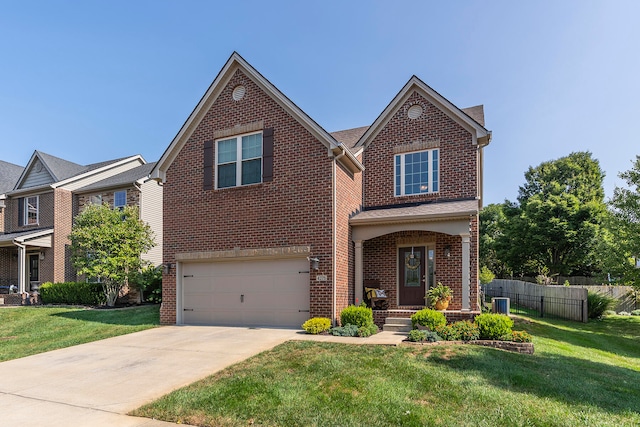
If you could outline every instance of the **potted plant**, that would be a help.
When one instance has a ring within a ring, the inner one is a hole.
[[[452,298],[452,292],[449,287],[444,285],[440,282],[438,282],[437,285],[429,289],[427,293],[427,297],[429,298],[430,304],[433,307],[437,310],[446,310]]]

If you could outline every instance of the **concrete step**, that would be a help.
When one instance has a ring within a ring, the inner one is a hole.
[[[383,326],[383,331],[406,332],[412,331],[412,324],[410,318],[395,318],[389,317],[385,319],[385,323]]]

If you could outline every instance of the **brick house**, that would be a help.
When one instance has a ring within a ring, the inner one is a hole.
[[[483,106],[460,110],[414,75],[370,126],[328,133],[235,52],[228,60],[150,174],[164,185],[164,262],[162,323],[188,324],[298,326],[310,317],[325,316],[335,321],[345,306],[363,301],[365,283],[386,291],[388,310],[375,310],[377,324],[389,316],[407,316],[425,305],[425,291],[438,281],[451,287],[454,294],[448,317],[471,317],[478,309],[478,214],[482,201],[482,151],[492,136],[484,127]]]
[[[149,164],[139,155],[87,165],[80,165],[36,150],[28,163],[21,171],[12,188],[0,196],[2,216],[2,229],[0,235],[0,283],[3,287],[14,286],[21,296],[37,290],[42,282],[60,282],[76,280],[76,271],[71,267],[68,238],[74,218],[82,207],[88,203],[107,203],[116,208],[123,204],[135,204],[141,207],[141,216],[154,228],[157,235],[162,236],[161,211],[161,187],[147,178],[153,164]],[[161,237],[158,250],[145,256],[157,265],[161,263]],[[14,302],[9,296],[3,296]]]

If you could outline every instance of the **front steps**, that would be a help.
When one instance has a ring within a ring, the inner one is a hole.
[[[411,318],[405,318],[387,317],[383,326],[383,331],[402,332],[411,332],[412,328]]]

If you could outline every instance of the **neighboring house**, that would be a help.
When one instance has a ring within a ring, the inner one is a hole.
[[[478,310],[478,215],[482,202],[482,174],[483,152],[492,135],[484,126],[482,106],[460,110],[414,75],[371,125],[329,134],[242,58],[234,52],[151,172],[151,177],[164,183],[164,262],[162,323],[234,325],[298,326],[310,317],[325,316],[335,321],[345,306],[363,301],[364,287],[367,283],[386,291],[389,310],[375,310],[378,325],[388,316],[405,317],[424,306],[426,289],[439,281],[453,288],[454,297],[447,315],[454,318],[472,317]]]
[[[145,179],[153,165],[148,165],[140,155],[87,165],[80,165],[36,150],[11,189],[4,194],[3,229],[0,238],[0,282],[17,286],[19,294],[23,294],[37,290],[41,283],[49,281],[60,282],[76,280],[76,273],[70,262],[69,239],[74,217],[87,202],[101,200],[117,208],[122,203],[140,205],[157,233],[161,236],[161,189],[155,182]],[[150,254],[152,261],[159,261],[158,253]],[[120,197],[125,193],[124,202]]]

